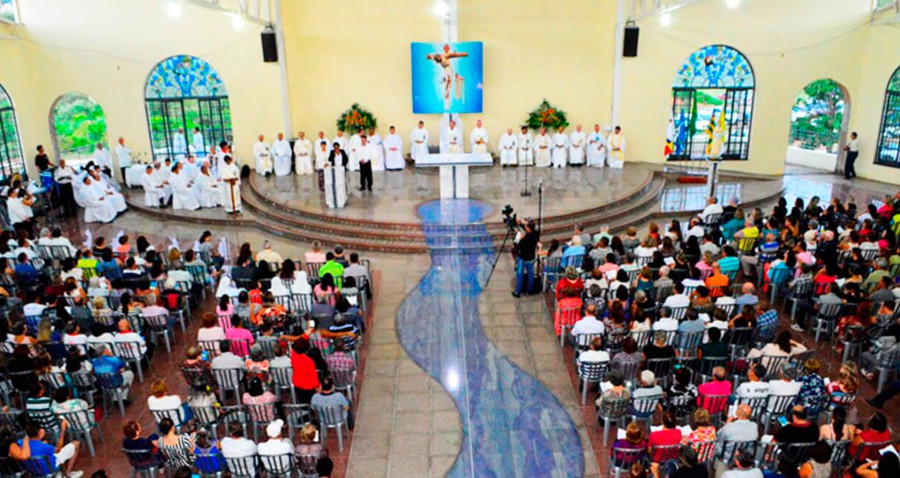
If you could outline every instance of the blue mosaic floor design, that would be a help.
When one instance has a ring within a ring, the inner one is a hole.
[[[578,477],[584,474],[584,459],[580,439],[574,424],[558,399],[535,378],[514,365],[500,353],[484,334],[479,317],[478,298],[491,267],[495,252],[486,239],[488,234],[479,220],[490,212],[490,205],[474,200],[445,200],[425,203],[418,210],[431,251],[432,267],[402,304],[397,316],[397,329],[400,341],[409,356],[451,395],[462,417],[463,438],[460,452],[447,477]]]

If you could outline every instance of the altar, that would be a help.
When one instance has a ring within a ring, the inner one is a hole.
[[[462,199],[469,198],[469,166],[493,166],[493,157],[488,153],[441,153],[439,154],[430,154],[416,160],[416,167],[438,167],[440,176],[440,199]]]

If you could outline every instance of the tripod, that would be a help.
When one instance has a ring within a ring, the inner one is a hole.
[[[506,244],[515,231],[515,230],[512,226],[508,226],[506,234],[496,255],[495,256],[490,272],[484,284],[483,288],[486,289],[492,277],[492,275],[496,267],[503,252],[503,250]]]

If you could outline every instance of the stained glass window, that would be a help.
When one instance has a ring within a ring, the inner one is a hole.
[[[738,87],[751,88],[755,86],[753,71],[747,59],[738,51],[725,45],[710,45],[697,50],[689,56],[676,75],[673,87],[714,88],[721,88]]]
[[[15,114],[12,102],[5,89],[0,85],[0,184],[5,184],[13,174],[18,173],[24,175],[24,163],[23,156]]]
[[[201,159],[214,147],[223,141],[232,142],[230,105],[225,84],[215,69],[203,60],[192,56],[180,55],[165,59],[156,66],[150,74],[145,91],[146,106],[154,160],[169,157],[178,160],[190,153]]]
[[[57,154],[71,163],[76,164],[81,160],[92,158],[98,142],[108,148],[107,127],[104,111],[97,101],[81,93],[67,93],[58,98],[54,104],[51,113],[52,135]]]
[[[734,159],[747,159],[749,154],[749,144],[755,85],[752,67],[741,53],[730,47],[722,45],[710,45],[702,48],[691,54],[677,72],[673,83],[672,110],[672,124],[667,134],[667,142],[671,142],[670,160],[697,160],[709,158]]]
[[[16,0],[0,0],[0,21],[4,21],[12,23],[18,23],[17,13],[17,9]]]
[[[875,161],[878,164],[896,167],[900,167],[900,67],[893,74],[888,83],[886,90],[881,124]]]

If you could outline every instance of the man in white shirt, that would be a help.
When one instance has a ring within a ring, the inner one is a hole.
[[[473,129],[470,134],[470,147],[472,153],[487,153],[488,151],[487,145],[489,140],[489,136],[487,130],[483,127],[483,123],[481,119],[476,120],[476,128]]]
[[[673,332],[678,330],[679,325],[679,321],[676,319],[667,316],[661,318],[652,324],[652,330],[655,332]]]
[[[567,151],[569,143],[569,138],[564,132],[564,127],[559,127],[556,134],[553,135],[552,141],[553,145],[552,156],[552,165],[556,168],[562,168],[566,166],[567,160]]]
[[[177,160],[182,160],[188,152],[188,148],[183,128],[178,128],[176,132],[172,135],[172,150]]]
[[[589,350],[580,353],[577,358],[577,362],[580,364],[596,363],[609,362],[610,356],[608,352],[602,349],[603,343],[603,339],[599,337],[595,337],[591,342]]]
[[[673,288],[674,293],[668,297],[666,299],[663,305],[664,307],[673,308],[681,308],[689,306],[691,300],[684,293],[684,286],[680,283],[676,283]]]
[[[212,370],[231,369],[243,369],[245,365],[245,361],[230,351],[230,342],[226,341],[221,341],[220,348],[221,353],[212,360],[210,366]]]
[[[193,150],[196,156],[202,158],[206,156],[206,150],[205,143],[203,135],[198,127],[195,127],[193,131],[192,144]]]
[[[242,424],[236,421],[232,421],[229,426],[229,436],[222,439],[220,446],[222,454],[225,458],[233,458],[248,457],[256,455],[258,451],[256,443],[244,437],[244,432]]]
[[[350,138],[347,152],[349,161],[347,167],[349,171],[360,171],[359,162],[359,158],[356,156],[361,146],[361,140],[362,132],[357,130]]]
[[[575,131],[570,135],[569,150],[569,163],[573,165],[580,166],[584,164],[584,150],[586,135],[582,129],[582,125],[578,124]]]
[[[119,137],[115,150],[118,161],[118,166],[120,170],[123,184],[126,184],[126,170],[132,165],[131,149],[125,145],[125,141],[123,137]]]
[[[26,231],[31,235],[33,227],[33,212],[32,207],[34,202],[23,188],[10,188],[8,193],[7,206],[7,211],[11,224],[16,231]]]
[[[589,304],[585,311],[585,315],[573,325],[571,332],[572,336],[577,338],[578,335],[587,334],[605,334],[605,327],[604,323],[596,318],[596,304]]]
[[[500,158],[500,162],[501,166],[515,165],[517,162],[516,158],[517,148],[516,136],[513,133],[512,128],[508,128],[505,133],[501,137],[497,147]]]
[[[428,146],[429,134],[427,130],[425,129],[423,121],[419,121],[417,127],[411,134],[411,156],[414,162],[425,158],[428,154]]]
[[[152,207],[158,207],[163,206],[168,203],[172,194],[171,187],[163,183],[158,182],[158,178],[152,166],[148,165],[145,171],[141,178],[141,184],[145,193],[145,206]]]
[[[855,171],[855,162],[859,154],[859,144],[857,131],[850,134],[850,141],[844,148],[846,155],[844,169],[844,174],[846,179],[851,179],[856,177],[857,175]]]
[[[758,363],[749,368],[747,373],[749,381],[740,384],[737,389],[736,393],[739,398],[759,398],[768,396],[771,390],[768,382],[761,381],[766,373],[766,368]]]
[[[274,171],[277,176],[284,176],[290,174],[291,170],[291,157],[292,151],[289,142],[284,138],[284,134],[279,132],[277,136],[277,140],[273,142],[272,149],[272,154],[274,158]]]
[[[385,151],[385,168],[388,170],[403,170],[405,163],[403,156],[403,140],[396,132],[395,126],[391,125],[389,129],[389,134],[384,138],[383,143]]]
[[[368,137],[363,133],[360,137],[360,143],[356,150],[356,157],[359,165],[360,179],[360,184],[359,191],[367,190],[372,192],[373,172],[373,167],[372,162],[375,158],[375,154],[373,146],[368,143]]]
[[[690,238],[688,237],[694,236],[698,238],[698,240],[702,239],[705,233],[705,229],[700,225],[700,218],[694,217],[690,219],[688,231],[685,234],[685,238]]]
[[[301,175],[308,175],[313,173],[313,161],[312,163],[313,146],[309,139],[305,138],[305,132],[301,131],[298,134],[298,139],[294,142],[295,170],[296,174]]]
[[[708,224],[708,217],[711,215],[718,215],[720,216],[723,212],[723,208],[719,205],[716,197],[711,197],[708,201],[708,205],[704,209],[699,215],[704,224]]]
[[[257,142],[253,147],[252,153],[255,159],[256,173],[266,176],[272,173],[273,167],[271,159],[271,149],[269,144],[265,140],[265,136],[259,133]]]
[[[770,398],[768,406],[770,409],[775,406],[775,398],[783,396],[796,396],[802,388],[802,384],[796,380],[799,372],[790,364],[784,364],[779,372],[779,379],[769,381],[770,394],[769,395]]]
[[[256,262],[264,261],[271,265],[269,266],[276,265],[280,266],[282,262],[282,256],[276,252],[273,251],[271,243],[267,240],[266,240],[263,247],[264,247],[263,251],[257,253]]]
[[[33,317],[42,315],[43,311],[48,307],[43,304],[43,298],[42,294],[36,294],[33,299],[33,301],[23,306],[23,313],[25,317]]]
[[[126,344],[137,344],[130,347],[137,347],[137,350],[140,356],[144,356],[147,352],[147,347],[143,337],[139,334],[131,330],[130,323],[125,319],[121,319],[118,324],[119,333],[115,335],[114,342]],[[117,350],[115,356],[120,356],[119,351]]]
[[[109,152],[102,143],[97,143],[93,158],[96,164],[99,165],[103,173],[111,177],[112,175],[112,161]]]
[[[542,127],[533,142],[534,146],[534,165],[537,167],[549,167],[551,164],[551,146],[553,145],[552,138],[547,133],[547,129]]]
[[[292,442],[282,437],[282,429],[284,425],[284,421],[279,418],[269,423],[266,429],[266,433],[269,438],[266,442],[260,443],[257,447],[259,456],[276,456],[289,454],[293,454],[294,448]],[[286,460],[289,457],[281,457]]]
[[[534,164],[534,153],[532,150],[532,138],[527,126],[522,126],[520,133],[516,139],[517,148],[518,148],[517,160],[519,166],[528,166]]]

